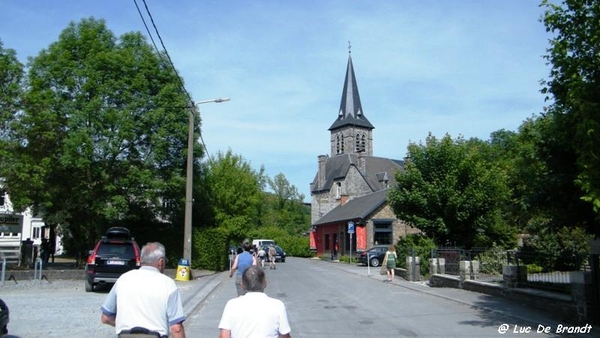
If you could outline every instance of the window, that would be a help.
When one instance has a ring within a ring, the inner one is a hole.
[[[358,152],[365,151],[366,145],[366,135],[363,133],[357,133],[355,139],[355,146],[356,152]]]
[[[341,182],[337,182],[336,185],[336,199],[337,199],[341,198],[342,193]]]
[[[5,191],[1,189],[0,190],[0,207],[3,207],[5,204],[6,197],[5,196]]]
[[[32,239],[36,239],[40,238],[40,235],[41,231],[40,227],[33,227],[33,232]]]
[[[391,220],[377,220],[379,221],[373,220],[373,227],[374,235],[373,233],[374,242],[380,245],[387,245],[392,244],[393,238],[393,229]]]
[[[340,154],[341,153],[340,149],[341,151],[340,139],[340,135],[338,135],[340,134],[336,135],[336,154]]]

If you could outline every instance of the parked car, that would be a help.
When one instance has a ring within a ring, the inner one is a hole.
[[[357,257],[359,262],[365,265],[369,264],[371,266],[376,267],[380,266],[383,262],[388,246],[374,246],[366,251],[360,252]],[[366,259],[368,254],[368,260]]]
[[[0,300],[0,337],[4,337],[8,334],[8,330],[7,328],[9,321],[9,311],[8,307],[5,302],[1,299]]]
[[[97,243],[88,257],[85,269],[86,273],[85,284],[85,288],[86,292],[92,292],[97,285],[112,284],[124,273],[133,269],[137,269],[141,266],[140,261],[140,250],[137,244],[127,228],[119,227],[114,227],[107,230],[106,234]]]
[[[284,250],[280,247],[278,245],[274,245],[275,248],[277,253],[276,260],[274,261],[279,262],[285,262],[286,258],[286,254]],[[267,254],[267,263],[268,261],[268,257],[269,247],[270,246],[266,245],[262,247],[265,251]]]

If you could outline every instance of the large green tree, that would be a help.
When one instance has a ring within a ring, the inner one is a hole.
[[[203,186],[206,190],[207,201],[209,208],[210,216],[206,217],[208,221],[212,223],[207,225],[226,229],[232,239],[238,240],[247,235],[248,231],[257,227],[260,204],[265,182],[264,167],[257,171],[241,156],[235,154],[230,150],[225,153],[220,152],[210,161],[206,163]]]
[[[548,32],[554,33],[546,57],[551,66],[550,79],[546,82],[543,90],[553,101],[547,112],[552,124],[546,135],[553,142],[554,155],[565,155],[561,158],[553,157],[554,163],[549,163],[550,169],[556,172],[566,173],[562,179],[574,181],[563,183],[567,185],[576,183],[579,190],[571,189],[567,193],[574,193],[573,197],[580,198],[589,203],[595,211],[595,218],[588,221],[587,228],[596,234],[600,234],[598,214],[600,207],[600,116],[600,61],[598,54],[600,47],[600,0],[566,0],[559,6],[550,1],[544,0],[542,4],[546,10],[543,20]],[[570,170],[563,167],[567,165],[572,166]],[[592,212],[585,212],[587,217]]]
[[[0,39],[0,142],[0,163],[6,162],[9,149],[9,145],[6,143],[10,141],[10,126],[19,110],[20,101],[23,88],[23,80],[24,74],[23,65],[17,60],[16,53],[13,49],[4,49]],[[4,177],[4,173],[2,172],[3,166],[0,164],[0,177]]]
[[[410,144],[408,148],[408,157],[403,171],[396,174],[397,185],[388,196],[389,202],[398,218],[423,231],[427,237],[433,238],[438,245],[450,244],[470,248],[474,246],[490,246],[494,243],[504,246],[511,246],[515,244],[515,229],[504,221],[502,208],[510,197],[505,171],[487,158],[490,153],[489,144],[476,139],[466,140],[460,138],[453,140],[448,134],[439,140],[430,134],[427,138],[425,144]]]
[[[128,33],[116,38],[103,21],[91,18],[70,23],[55,42],[30,60],[26,92],[23,99],[23,111],[13,116],[14,122],[11,126],[11,141],[3,144],[10,146],[10,157],[2,164],[8,190],[17,210],[32,205],[43,215],[46,222],[62,226],[64,238],[70,238],[71,249],[79,252],[87,250],[93,242],[108,226],[133,224],[148,226],[177,221],[182,216],[178,213],[184,200],[187,136],[189,111],[185,93],[181,90],[176,74],[160,54],[156,53],[140,33]],[[196,159],[201,158],[201,146],[194,149]]]

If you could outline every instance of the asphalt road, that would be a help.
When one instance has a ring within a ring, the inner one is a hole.
[[[286,262],[277,264],[277,270],[266,269],[268,281],[267,294],[280,299],[286,304],[293,337],[329,338],[346,337],[492,337],[512,336],[531,337],[555,337],[558,325],[568,325],[550,315],[533,311],[495,297],[456,289],[430,288],[421,284],[410,283],[398,278],[391,284],[385,283],[376,269],[352,265],[289,257]],[[107,291],[85,293],[82,280],[51,280],[38,282],[24,281],[17,284],[10,282],[0,285],[0,297],[9,304],[11,319],[8,338],[53,337],[115,337],[114,329],[99,322],[99,309]],[[206,275],[189,282],[177,282],[183,294],[184,310],[188,316],[185,325],[188,338],[218,336],[218,323],[226,301],[236,296],[234,281],[225,273]],[[598,328],[592,328],[591,334],[577,335],[581,337],[598,337]],[[540,326],[551,328],[550,334],[535,333]],[[507,330],[503,335],[498,332],[503,327]]]
[[[384,276],[378,275],[379,269],[307,259],[288,258],[286,263],[278,264],[275,271],[266,269],[268,282],[266,293],[285,302],[294,338],[381,337],[492,337],[509,336],[532,337],[555,337],[558,326],[565,324],[550,315],[529,310],[518,305],[490,296],[461,290],[430,288],[422,284],[409,283],[398,278],[391,284],[383,282]],[[218,333],[218,323],[227,300],[236,296],[234,281],[227,279],[203,302],[202,306],[189,316],[186,327],[189,337],[216,337]],[[539,327],[550,328],[550,334],[536,333]],[[248,311],[260,311],[260,309],[248,309]]]

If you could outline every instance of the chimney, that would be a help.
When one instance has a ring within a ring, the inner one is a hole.
[[[326,155],[319,155],[318,158],[318,162],[317,185],[316,189],[319,190],[322,188],[325,183],[326,179],[326,163],[328,156]]]
[[[343,206],[344,205],[348,202],[349,198],[349,196],[345,194],[343,195],[341,195],[340,204],[341,205]]]

